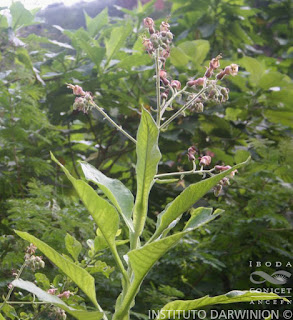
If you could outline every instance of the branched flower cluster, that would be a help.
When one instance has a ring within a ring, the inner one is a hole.
[[[143,37],[143,45],[147,53],[155,60],[156,72],[156,85],[157,109],[151,108],[156,111],[156,123],[159,130],[165,130],[173,120],[184,113],[188,109],[198,113],[204,111],[204,104],[208,101],[214,101],[221,104],[229,99],[229,89],[220,85],[218,81],[223,79],[227,75],[235,76],[238,72],[238,64],[233,64],[226,66],[223,70],[219,70],[220,64],[221,54],[211,59],[207,68],[203,76],[192,80],[188,80],[183,88],[180,81],[176,79],[172,79],[165,69],[166,58],[169,58],[173,39],[173,35],[170,30],[170,26],[167,21],[163,21],[160,25],[159,29],[156,29],[155,24],[152,18],[148,17],[143,20],[144,26],[148,31],[150,37]],[[212,156],[208,154],[200,156],[197,163],[196,154],[196,150],[193,146],[188,149],[188,158],[193,164],[193,169],[189,171],[182,171],[173,173],[157,174],[154,179],[158,179],[170,176],[180,176],[182,179],[185,175],[194,174],[199,174],[204,178],[208,175],[212,177],[215,173],[230,169],[230,166],[216,166],[211,169],[204,169],[212,163]],[[73,93],[77,96],[74,103],[73,108],[86,113],[94,107],[111,123],[122,133],[129,138],[133,143],[137,141],[112,119],[107,114],[102,108],[96,105],[91,94],[85,91],[78,85],[67,84],[67,87],[73,90]],[[224,185],[229,185],[229,178],[224,178],[219,183],[214,190],[215,195],[219,195]],[[164,118],[164,112],[174,110],[174,102],[179,102],[179,109],[172,115],[168,118]],[[201,166],[199,170],[196,169],[197,165]],[[234,176],[235,172],[231,172],[231,176]],[[186,101],[180,106],[181,102]]]
[[[26,248],[26,253],[24,257],[25,259],[25,263],[27,267],[31,268],[33,272],[41,268],[43,268],[45,267],[45,263],[43,260],[42,256],[35,256],[35,252],[37,248],[37,247],[32,244],[30,244],[30,246]]]
[[[92,109],[93,105],[93,98],[91,93],[89,92],[85,92],[81,87],[77,85],[67,84],[67,88],[68,88],[72,89],[74,94],[77,96],[73,105],[73,109],[76,110],[81,111],[85,113],[89,113],[87,112]]]
[[[215,77],[215,79],[211,79],[214,73],[220,66],[221,54],[211,60],[207,69],[203,77],[191,80],[187,82],[185,87],[181,90],[181,83],[177,80],[171,80],[165,69],[165,64],[166,60],[170,55],[170,48],[173,39],[173,35],[170,31],[170,26],[167,22],[163,21],[160,26],[160,31],[155,29],[154,21],[149,17],[144,19],[144,26],[149,30],[150,38],[143,38],[143,44],[146,50],[153,58],[158,60],[159,64],[160,90],[160,98],[162,99],[161,112],[161,117],[165,111],[172,110],[172,102],[179,95],[178,93],[187,95],[185,108],[182,112],[187,108],[199,113],[204,111],[204,102],[209,101],[213,101],[221,103],[227,101],[229,98],[229,89],[218,84],[217,81],[222,79],[226,75],[230,75],[235,76],[238,72],[238,64],[232,64],[219,72]],[[190,88],[194,90],[198,90],[198,87],[202,87],[200,94],[188,91],[185,89]]]

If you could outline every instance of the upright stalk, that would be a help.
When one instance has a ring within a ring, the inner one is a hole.
[[[160,87],[160,67],[159,56],[160,50],[158,49],[157,48],[155,57],[156,71],[156,89],[157,107],[157,116],[156,123],[157,121],[157,126],[160,127],[161,113],[161,104]]]

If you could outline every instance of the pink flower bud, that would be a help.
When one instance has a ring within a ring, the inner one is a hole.
[[[166,78],[167,74],[167,72],[163,70],[162,71],[161,69],[159,74],[161,79],[164,78]]]
[[[57,296],[60,298],[65,298],[67,299],[71,296],[69,295],[73,295],[74,294],[69,291],[65,291]]]
[[[148,17],[144,19],[143,22],[145,27],[147,28],[154,27],[154,22],[152,18]]]
[[[218,73],[216,77],[219,81],[220,80],[226,75],[230,75],[234,76],[237,75],[238,71],[238,65],[236,64],[232,64],[229,66],[225,67],[224,71],[223,69],[219,74]]]
[[[34,254],[37,248],[34,244],[31,243],[26,249],[26,252],[31,255]]]
[[[179,90],[180,90],[181,86],[181,85],[180,81],[176,80],[172,80],[171,82],[171,86],[176,89]]]
[[[85,95],[85,93],[82,88],[83,87],[81,87],[77,85],[67,84],[67,88],[68,88],[72,89],[74,94],[76,95],[80,95],[81,96]]]
[[[215,168],[216,170],[221,171],[225,171],[231,169],[231,166],[227,165],[228,166],[224,166],[216,165]]]
[[[154,46],[153,48],[153,43],[149,40],[151,39],[144,39],[143,41],[143,45],[148,52],[151,53],[152,53]]]
[[[210,165],[211,161],[211,157],[206,155],[206,156],[201,157],[200,161],[200,165],[205,166],[206,166]]]
[[[188,148],[188,160],[191,161],[195,161],[195,157],[196,151],[195,147],[192,146]]]
[[[220,182],[220,184],[226,186],[230,185],[230,182],[228,178],[226,177],[224,177]]]
[[[201,77],[203,78],[200,78],[193,80],[187,82],[187,84],[189,87],[196,86],[203,86],[205,81],[205,77]]]
[[[170,27],[170,25],[166,22],[163,21],[160,26],[160,31],[164,31],[168,32]]]
[[[167,91],[161,93],[161,98],[166,100],[168,97],[169,92]]]
[[[219,55],[215,58],[214,58],[211,60],[209,65],[211,69],[216,69],[220,66],[220,62],[218,61],[222,58],[221,54]]]
[[[170,51],[165,49],[161,52],[161,57],[165,58],[166,60],[170,55]]]
[[[239,170],[234,170],[230,173],[230,177],[234,177],[235,175],[238,171]]]
[[[55,294],[57,290],[56,288],[52,288],[48,290],[47,289],[47,293],[52,294],[50,295],[55,295]]]
[[[206,78],[210,78],[213,74],[213,68],[209,67],[209,69],[208,67],[204,75]]]

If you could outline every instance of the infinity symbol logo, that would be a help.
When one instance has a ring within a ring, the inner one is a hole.
[[[273,284],[278,285],[282,285],[286,283],[291,276],[291,273],[288,272],[283,270],[279,270],[270,275],[262,271],[256,271],[250,274],[250,280],[252,283],[259,284],[263,283],[267,281]],[[256,275],[261,277],[265,280],[258,281],[254,279],[253,275]]]

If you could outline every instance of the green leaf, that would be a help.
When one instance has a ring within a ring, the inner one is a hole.
[[[88,16],[86,12],[84,12],[86,21],[86,26],[89,33],[92,37],[95,37],[101,29],[103,26],[108,25],[109,21],[108,16],[108,7],[107,7],[101,11],[96,17],[92,18],[89,16]]]
[[[242,162],[250,156],[250,155],[249,151],[241,149],[238,149],[236,152],[235,156],[234,157],[236,163],[238,163]]]
[[[106,41],[106,49],[107,61],[106,66],[112,58],[116,53],[122,46],[132,30],[132,26],[129,22],[126,26],[122,26],[114,28],[113,29],[111,33],[110,39]]]
[[[176,219],[185,212],[195,203],[201,198],[219,182],[223,178],[229,174],[233,171],[243,166],[248,162],[250,158],[248,158],[245,162],[238,164],[234,166],[230,169],[223,172],[212,177],[190,185],[166,207],[166,209],[159,214],[157,224],[157,228],[153,237],[151,238],[156,238],[168,227],[170,223]]]
[[[62,169],[66,175],[73,185],[80,198],[94,219],[103,236],[111,249],[116,250],[115,244],[115,240],[116,234],[118,230],[119,224],[119,216],[115,208],[107,201],[98,195],[95,190],[91,187],[85,182],[81,180],[75,179],[63,165],[56,159],[51,152],[51,159],[56,162]]]
[[[94,167],[86,162],[80,162],[82,169],[86,179],[91,181],[98,185],[99,187],[118,210],[131,232],[134,232],[132,219],[131,219],[134,202],[134,198],[132,194],[129,189],[125,187],[121,181],[107,177],[102,172],[98,170]]]
[[[134,274],[134,279],[132,282],[130,287],[127,292],[122,304],[115,315],[117,319],[122,319],[125,311],[130,305],[132,300],[136,293],[144,278],[155,263],[186,234],[200,227],[214,219],[219,216],[223,210],[216,210],[215,214],[211,214],[213,209],[202,208],[198,208],[197,212],[190,219],[187,224],[187,228],[183,231],[159,240],[149,243],[140,248],[130,251],[127,255],[129,259],[130,264]]]
[[[97,67],[99,67],[104,57],[105,53],[105,49],[97,46],[91,46],[87,41],[83,39],[79,39],[79,43],[80,47],[84,50],[90,59],[90,60],[94,62]]]
[[[5,319],[1,313],[0,314],[0,320],[5,320]]]
[[[11,6],[10,7],[10,11],[12,15],[13,21],[12,26],[14,30],[18,27],[21,26],[25,26],[29,25],[33,23],[34,17],[29,10],[26,9],[20,1],[16,2],[13,2]]]
[[[49,259],[74,282],[75,282],[78,287],[88,296],[95,306],[98,306],[96,298],[95,285],[95,280],[88,272],[72,262],[62,256],[56,251],[48,245],[42,241],[27,233],[28,232],[23,232],[15,230],[16,234],[17,234],[22,238],[32,243]]]
[[[235,290],[223,295],[213,297],[207,296],[198,299],[192,300],[187,300],[185,301],[181,300],[177,300],[169,303],[164,306],[159,312],[156,320],[164,319],[168,319],[168,314],[169,310],[171,311],[176,310],[180,311],[195,310],[206,306],[218,304],[226,304],[240,302],[246,302],[262,300],[269,300],[282,299],[277,295],[273,293],[264,293],[255,291],[249,292],[251,291],[237,291]]]
[[[117,68],[118,67],[126,69],[131,69],[134,67],[148,65],[153,62],[149,55],[145,54],[134,54],[129,56],[128,56],[122,60],[121,61],[121,62],[117,64]],[[141,40],[140,43],[141,45]]]
[[[67,233],[65,239],[65,245],[67,250],[71,255],[74,259],[76,261],[78,261],[78,257],[82,249],[82,247],[81,243],[72,236],[71,235]]]
[[[170,61],[175,67],[179,67],[186,66],[189,60],[189,58],[182,49],[177,47],[173,47],[171,50],[170,57]]]
[[[272,72],[267,72],[262,75],[259,82],[259,85],[261,88],[266,90],[272,87],[282,87],[288,85],[290,82],[291,81],[289,77],[279,72],[275,72],[271,71]]]
[[[259,82],[261,78],[265,71],[265,67],[263,63],[259,62],[258,60],[251,57],[243,57],[239,62],[240,66],[245,68],[250,74],[250,79],[253,84],[258,85]]]
[[[293,127],[293,113],[290,111],[269,110],[268,110],[265,111],[265,116],[272,122],[276,123],[280,123],[285,126]]]
[[[205,40],[195,40],[193,41],[187,41],[182,43],[178,46],[189,58],[193,63],[194,65],[199,66],[205,59],[210,49],[210,46],[209,41]]]
[[[137,157],[136,171],[137,175],[137,190],[136,199],[133,216],[135,233],[137,238],[140,235],[144,227],[148,208],[148,201],[149,195],[154,179],[155,174],[157,173],[158,165],[161,155],[158,145],[159,130],[150,113],[143,108],[140,124],[138,129],[136,149]]]
[[[214,214],[212,216],[212,213],[213,209],[211,208],[199,207],[195,209],[192,209],[190,213],[191,217],[184,227],[184,231],[194,230],[195,229],[200,227],[214,219],[222,213],[225,211],[220,209],[215,210]]]
[[[98,320],[102,318],[103,317],[103,313],[98,311],[90,312],[83,310],[77,310],[69,306],[63,301],[61,299],[54,295],[52,295],[44,291],[35,285],[34,283],[20,279],[17,279],[12,282],[12,285],[21,289],[28,291],[33,294],[41,301],[47,302],[47,303],[55,305],[64,310],[73,316],[77,319],[82,320],[86,319],[89,320]]]

